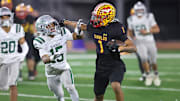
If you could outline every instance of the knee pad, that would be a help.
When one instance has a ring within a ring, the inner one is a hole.
[[[67,91],[71,94],[76,90],[75,87],[76,86],[69,86],[65,88],[67,89]]]
[[[64,92],[62,88],[60,87],[56,87],[52,85],[48,85],[49,90],[53,92],[56,97],[59,98],[64,97]]]

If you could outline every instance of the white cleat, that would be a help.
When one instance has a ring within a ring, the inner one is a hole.
[[[158,75],[155,75],[153,81],[155,86],[157,86],[157,87],[161,85],[161,81]]]
[[[146,76],[145,85],[147,86],[151,86],[152,84],[153,79],[151,75],[150,74]]]
[[[23,80],[22,76],[21,78],[20,76],[18,79],[19,82],[22,82]]]
[[[141,77],[140,76],[139,81],[142,81],[140,82],[145,81],[146,75],[144,72]]]
[[[30,76],[29,75],[28,80],[34,81],[32,80],[35,80],[35,76]]]

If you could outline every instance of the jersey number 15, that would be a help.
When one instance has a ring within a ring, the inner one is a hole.
[[[63,54],[59,54],[59,56],[54,59],[56,60],[52,61],[51,62],[51,63],[62,62],[64,59],[64,54],[62,53]],[[58,50],[62,48],[62,46],[59,46],[54,49],[52,48],[50,51],[53,56],[55,54],[54,51],[56,52],[60,51]]]

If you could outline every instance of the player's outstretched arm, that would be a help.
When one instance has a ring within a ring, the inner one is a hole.
[[[128,52],[129,53],[136,52],[136,48],[132,41],[128,39],[124,42],[126,44],[122,46],[119,46],[120,53],[121,52]]]
[[[77,22],[75,21],[64,20],[64,25],[67,25],[75,28],[77,26]],[[80,26],[77,27],[80,27],[81,30],[86,31],[87,29],[87,25],[83,23],[81,23]]]

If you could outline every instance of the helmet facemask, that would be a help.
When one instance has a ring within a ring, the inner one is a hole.
[[[101,27],[101,23],[103,22],[102,16],[98,15],[92,13],[91,20],[90,20],[92,25],[94,26],[92,27]]]
[[[146,8],[145,5],[141,2],[137,2],[134,6],[135,14],[136,16],[141,17],[145,15],[147,11],[146,12]]]
[[[58,23],[55,21],[51,23],[50,22],[47,26],[46,24],[46,27],[48,35],[58,35],[56,34],[60,32],[59,29],[60,31],[59,27],[60,28]]]
[[[13,23],[13,13],[11,13],[11,12],[8,8],[4,7],[0,9],[0,14],[1,12],[0,17],[0,26],[3,27],[10,27]]]
[[[46,15],[42,16],[39,18],[38,19],[36,22],[36,24],[35,24],[37,32],[43,35],[51,36],[52,35],[58,35],[56,34],[60,33],[60,26],[56,20],[50,16],[49,15]]]

